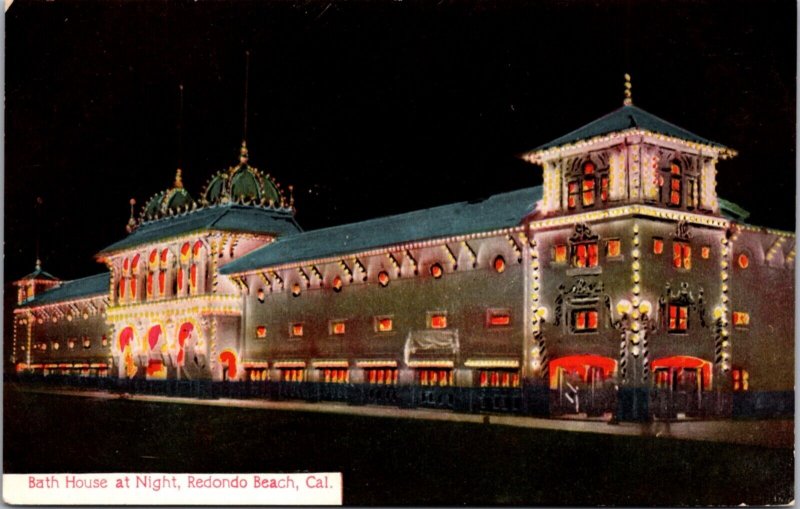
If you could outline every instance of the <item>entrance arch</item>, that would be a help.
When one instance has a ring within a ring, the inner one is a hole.
[[[589,416],[601,415],[607,412],[613,412],[616,404],[614,385],[614,379],[617,369],[617,362],[612,358],[591,354],[582,354],[556,358],[549,361],[549,371],[550,375],[549,384],[551,391],[551,412],[555,414],[585,414]]]
[[[702,414],[709,392],[712,388],[713,378],[713,366],[710,361],[692,356],[679,355],[656,359],[650,364],[653,375],[652,411],[655,416],[665,418],[673,418],[681,415],[688,416],[698,416]]]

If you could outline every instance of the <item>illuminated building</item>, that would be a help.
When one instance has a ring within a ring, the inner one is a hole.
[[[146,202],[138,221],[131,219],[127,237],[97,253],[108,273],[63,283],[40,270],[22,279],[13,335],[13,361],[20,372],[154,379],[276,384],[283,396],[467,410],[502,410],[538,414],[618,415],[621,419],[793,412],[794,234],[746,224],[747,212],[716,195],[717,164],[737,152],[669,123],[633,105],[628,94],[623,107],[523,156],[543,169],[543,185],[480,199],[303,233],[293,218],[293,203],[270,177],[249,166],[245,145],[238,165],[213,176],[196,202],[182,186],[179,172],[172,187]]]

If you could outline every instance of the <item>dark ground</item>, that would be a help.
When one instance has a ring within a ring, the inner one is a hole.
[[[20,392],[7,384],[4,390],[4,471],[8,473],[91,472],[264,472],[343,471],[344,504],[595,505],[688,505],[785,504],[793,499],[793,451],[712,443],[560,432],[469,424],[185,405],[81,398]]]

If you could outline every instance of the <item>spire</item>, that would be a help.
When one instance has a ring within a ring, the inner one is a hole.
[[[41,271],[41,260],[37,257],[35,264],[35,270],[38,271],[36,272]]]
[[[128,222],[126,226],[126,230],[130,233],[136,228],[136,221],[134,215],[134,207],[137,201],[132,197],[129,202],[130,206],[130,217]]]
[[[183,188],[182,177],[182,171],[179,167],[176,171],[176,173],[173,187],[176,188]]]
[[[625,82],[624,98],[623,105],[626,106],[633,106],[632,95],[632,90],[631,78],[630,74],[626,73],[624,74]]]
[[[241,145],[240,152],[240,164],[247,164],[249,158],[248,151],[245,140],[243,140]]]

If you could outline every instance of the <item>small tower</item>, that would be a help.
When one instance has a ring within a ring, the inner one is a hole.
[[[61,280],[52,275],[47,272],[42,270],[41,265],[41,260],[37,259],[34,271],[13,283],[18,289],[18,294],[17,305],[20,305],[31,300],[40,294],[48,290],[61,284]]]

